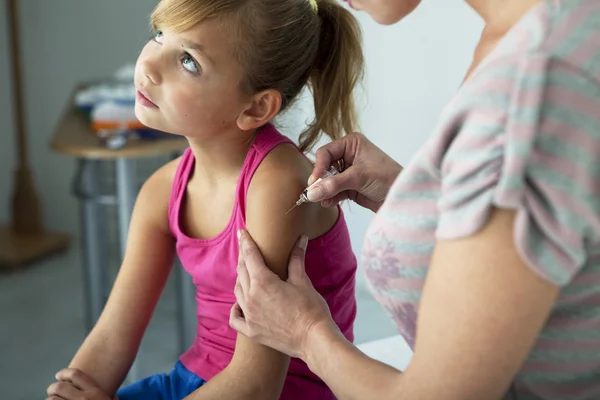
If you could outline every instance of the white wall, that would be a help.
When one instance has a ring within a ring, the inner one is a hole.
[[[367,105],[362,115],[362,129],[367,136],[401,164],[406,165],[415,152],[433,132],[437,120],[444,106],[459,86],[471,61],[471,55],[483,26],[477,15],[460,0],[424,0],[422,5],[413,14],[397,25],[389,27],[379,26],[362,13],[358,15],[363,29],[367,68],[365,84]],[[373,217],[372,213],[352,205],[346,215],[351,228],[351,235],[356,253],[360,254],[364,234]]]
[[[55,124],[75,83],[109,74],[124,62],[133,60],[147,37],[147,17],[157,0],[104,0],[100,1],[58,0],[49,1],[20,0],[23,43],[25,89],[33,168],[43,202],[46,224],[53,229],[76,232],[78,218],[76,203],[68,190],[75,165],[70,158],[50,152],[48,146]],[[411,16],[395,27],[380,27],[363,14],[358,14],[363,28],[367,67],[365,110],[362,116],[363,131],[376,143],[402,164],[406,164],[416,150],[431,133],[443,106],[450,98],[460,83],[470,61],[470,55],[482,25],[472,11],[459,0],[424,0],[424,4]],[[0,15],[0,221],[6,221],[14,162],[10,104],[7,88],[9,80],[8,74],[5,9],[1,7]],[[372,217],[371,213],[352,206],[347,215],[357,254],[362,246],[362,238]],[[286,120],[290,123],[301,123],[305,118],[296,111]],[[299,109],[306,110],[304,101]]]

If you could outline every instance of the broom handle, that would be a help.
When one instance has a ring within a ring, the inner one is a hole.
[[[18,26],[18,6],[15,0],[8,0],[9,28],[10,26],[12,64],[13,84],[14,101],[16,118],[16,133],[19,169],[28,167],[28,158],[26,132],[23,91],[21,78],[22,68],[19,38],[20,38]]]

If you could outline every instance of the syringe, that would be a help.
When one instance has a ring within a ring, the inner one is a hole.
[[[292,211],[295,208],[309,201],[308,196],[308,191],[312,188],[318,183],[327,178],[339,174],[338,170],[332,166],[318,179],[316,181],[303,191],[298,200],[292,208],[286,212],[286,215]]]

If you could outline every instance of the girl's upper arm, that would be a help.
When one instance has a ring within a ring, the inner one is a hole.
[[[121,337],[126,337],[135,342],[141,338],[168,277],[174,259],[175,243],[169,232],[168,215],[168,205],[174,171],[179,162],[179,158],[164,166],[151,176],[143,186],[137,198],[133,212],[127,240],[126,253],[108,301],[98,323],[98,329],[106,328],[114,332],[116,330],[122,333]]]
[[[304,177],[297,173],[295,166],[289,165],[283,168],[273,167],[268,157],[255,173],[248,191],[246,213],[246,227],[263,255],[266,265],[275,273],[283,279],[287,278],[288,258],[296,242],[304,232],[304,226],[310,207],[301,207],[286,215],[286,213],[295,202],[306,185]],[[230,365],[238,371],[243,371],[260,385],[268,383],[273,392],[273,398],[278,398],[288,367],[289,357],[272,349],[254,342],[242,335],[238,335],[234,357]]]

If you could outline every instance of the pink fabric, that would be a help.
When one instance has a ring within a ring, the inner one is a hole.
[[[241,171],[236,191],[236,200],[229,223],[219,235],[210,239],[195,239],[186,235],[180,228],[180,212],[188,181],[194,166],[194,155],[190,149],[186,150],[182,158],[175,177],[169,207],[169,217],[171,230],[176,240],[177,253],[183,266],[191,276],[196,287],[197,319],[197,334],[193,345],[179,358],[185,367],[207,381],[211,379],[229,364],[235,348],[236,332],[230,328],[228,323],[230,310],[235,301],[234,290],[238,253],[237,230],[245,228],[246,194],[254,173],[262,161],[272,149],[281,144],[293,142],[280,134],[272,125],[267,125],[257,136],[249,150]],[[316,288],[326,299],[335,321],[348,339],[353,341],[353,325],[356,313],[355,286],[356,259],[352,249],[346,223],[340,208],[340,215],[332,230],[308,243],[306,258],[306,270]],[[335,399],[330,390],[299,359],[292,359],[282,394],[280,398],[286,400],[323,399]]]

